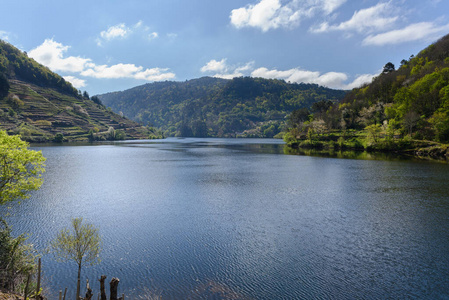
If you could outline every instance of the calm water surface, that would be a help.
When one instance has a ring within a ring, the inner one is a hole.
[[[103,274],[120,279],[119,292],[136,299],[144,295],[160,296],[167,299],[449,299],[449,164],[405,161],[338,159],[284,154],[282,142],[275,140],[169,139],[164,141],[128,142],[104,145],[35,147],[47,157],[45,182],[41,189],[20,205],[12,205],[9,221],[17,233],[25,231],[31,233],[30,240],[42,251],[61,229],[69,225],[72,217],[81,217],[99,227],[104,244],[100,265],[83,268],[82,279],[89,278],[97,293],[99,288],[96,279]],[[47,285],[53,293],[67,287],[73,296],[77,269],[75,263],[59,263],[49,253],[42,258]]]

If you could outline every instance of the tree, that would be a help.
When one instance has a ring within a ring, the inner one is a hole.
[[[420,115],[417,113],[413,111],[408,111],[403,117],[403,122],[404,126],[409,130],[410,137],[412,134],[412,130],[418,122],[420,119]]]
[[[44,163],[45,159],[40,151],[39,152],[28,149],[28,143],[21,140],[19,136],[10,136],[4,131],[0,131],[0,206],[10,201],[28,198],[28,191],[36,190],[42,185],[42,180],[41,176],[44,171]],[[21,287],[28,275],[32,273],[35,266],[34,262],[35,256],[32,245],[25,244],[26,236],[23,234],[14,239],[11,234],[11,229],[4,220],[0,217],[0,288],[4,288],[14,290]]]
[[[290,127],[295,128],[302,123],[308,120],[309,116],[309,112],[307,108],[303,108],[295,110],[289,115],[288,121]]]
[[[395,67],[393,63],[389,62],[383,67],[383,69],[382,73],[385,74],[391,73],[391,72],[395,71]]]
[[[99,230],[90,223],[82,224],[83,218],[74,218],[72,221],[72,231],[66,228],[61,230],[58,234],[56,239],[51,243],[51,247],[57,258],[62,261],[74,260],[78,264],[77,287],[75,299],[79,299],[80,291],[80,281],[82,264],[93,265],[100,262],[99,255],[101,247],[101,239],[99,235]]]
[[[5,75],[6,74],[0,73],[0,99],[8,95],[8,94],[10,87],[9,83]]]
[[[29,197],[29,191],[36,190],[42,185],[43,181],[41,177],[43,172],[45,171],[44,166],[45,159],[42,155],[41,151],[28,150],[28,143],[21,140],[19,136],[10,136],[4,131],[0,131],[0,166],[1,170],[0,177],[0,204],[19,199],[25,199]]]

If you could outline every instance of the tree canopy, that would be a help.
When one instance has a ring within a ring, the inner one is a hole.
[[[45,171],[44,166],[45,159],[40,151],[36,151],[28,149],[28,143],[21,140],[19,136],[9,136],[6,132],[1,130],[0,133],[0,166],[1,170],[0,179],[0,204],[4,204],[7,202],[18,199],[24,199],[29,197],[29,192],[35,190],[39,189],[43,181],[40,175]]]
[[[78,266],[77,288],[76,299],[79,299],[80,287],[80,277],[82,264],[93,265],[100,262],[99,254],[101,249],[101,239],[99,235],[99,230],[94,225],[87,223],[83,224],[83,218],[74,218],[72,221],[72,225],[71,229],[66,228],[60,231],[55,239],[51,244],[51,248],[58,259],[62,261],[67,261],[71,260],[76,262]]]

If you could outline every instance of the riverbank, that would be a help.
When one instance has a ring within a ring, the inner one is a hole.
[[[388,153],[409,156],[413,156],[420,159],[444,161],[449,163],[449,145],[438,143],[433,141],[415,140],[407,137],[394,139],[382,139],[372,140],[358,136],[345,136],[332,134],[319,136],[312,139],[297,139],[287,135],[283,136],[288,148],[295,150],[306,150],[311,149],[323,152],[348,151],[375,153]]]
[[[15,294],[5,291],[0,291],[0,300],[20,300],[24,298],[19,296],[20,295]]]

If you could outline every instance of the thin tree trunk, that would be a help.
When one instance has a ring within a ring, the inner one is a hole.
[[[41,277],[41,258],[39,258],[38,261],[38,276],[37,280],[36,295],[39,295],[40,291]]]
[[[77,281],[76,298],[74,299],[79,300],[80,292],[80,283],[81,267],[81,263],[79,263],[78,273],[77,280]]]

